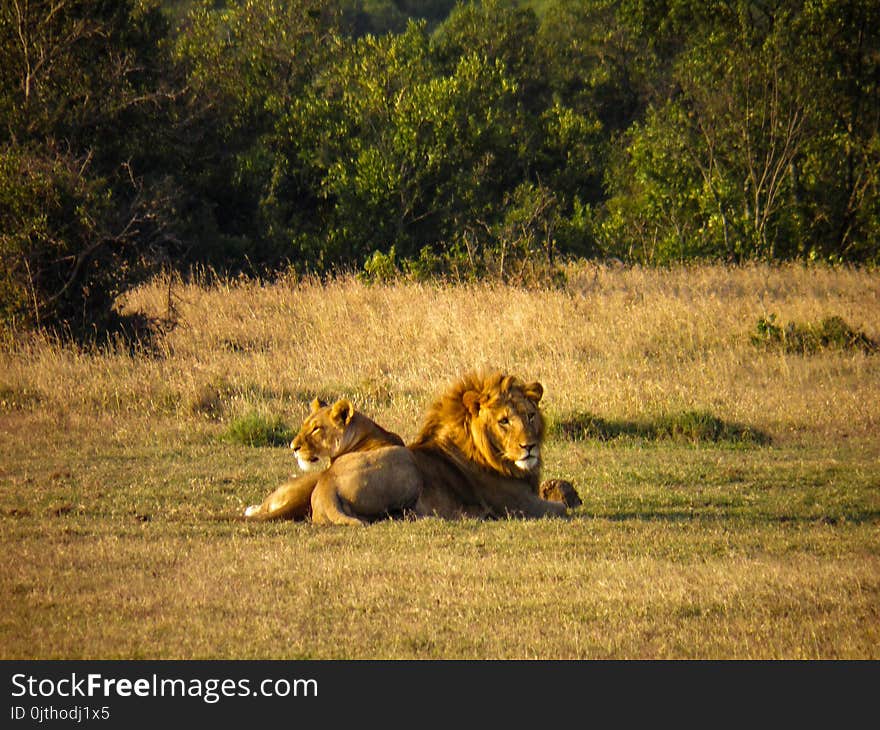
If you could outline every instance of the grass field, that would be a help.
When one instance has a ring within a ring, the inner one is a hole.
[[[231,281],[208,286],[173,284],[180,325],[147,348],[117,346],[86,352],[38,338],[0,352],[0,602],[0,658],[880,658],[880,353],[832,341],[805,352],[755,340],[762,317],[805,328],[837,315],[871,341],[880,341],[880,273],[868,270],[786,267],[637,269],[582,266],[571,269],[563,288],[529,291],[499,285],[435,286],[401,283],[368,287],[350,278],[331,283]],[[297,428],[313,397],[348,396],[360,408],[409,440],[433,396],[462,371],[497,366],[543,383],[550,430],[543,476],[571,479],[584,502],[568,520],[474,522],[388,521],[364,529],[316,527],[300,523],[247,524],[224,518],[261,498],[296,469],[289,449],[242,443],[241,424]],[[168,281],[155,281],[130,295],[124,306],[160,316],[167,310]]]

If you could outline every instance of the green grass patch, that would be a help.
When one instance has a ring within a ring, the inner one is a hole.
[[[551,442],[546,457],[545,476],[571,479],[584,502],[569,520],[385,521],[364,529],[320,527],[305,523],[248,523],[230,519],[286,479],[296,469],[289,450],[250,448],[216,439],[217,425],[200,419],[183,428],[173,419],[127,418],[125,433],[106,431],[97,419],[72,419],[59,440],[56,418],[26,411],[6,415],[4,464],[0,474],[0,544],[8,563],[0,578],[5,621],[0,626],[0,659],[617,659],[650,658],[691,659],[880,659],[876,610],[880,596],[880,452],[875,441],[735,450],[718,443],[695,449],[680,441],[638,442],[638,448],[620,448],[612,442]]]
[[[760,318],[751,337],[752,343],[758,346],[778,348],[788,353],[799,354],[813,354],[823,350],[860,351],[869,354],[877,353],[880,346],[863,332],[852,327],[840,316],[832,316],[813,323],[788,322],[784,325],[778,322],[775,313]]]
[[[654,418],[639,420],[609,419],[587,412],[574,413],[552,421],[548,432],[550,437],[570,441],[598,440],[607,441],[628,438],[652,441],[663,440],[717,443],[727,442],[737,444],[762,445],[770,442],[769,436],[757,429],[745,425],[727,422],[705,410],[690,410],[681,412],[661,415]]]
[[[231,421],[224,433],[223,437],[231,442],[253,447],[264,447],[287,446],[295,435],[295,431],[288,426],[280,416],[269,416],[256,411],[251,411],[246,414]]]

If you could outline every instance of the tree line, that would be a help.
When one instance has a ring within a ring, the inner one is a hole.
[[[17,331],[37,327],[96,331],[113,324],[116,297],[161,267],[265,274],[281,270],[322,275],[355,268],[372,277],[495,277],[514,282],[551,281],[563,260],[582,256],[658,265],[701,258],[733,262],[789,259],[876,264],[880,256],[880,7],[874,0],[558,0],[459,2],[448,0],[0,0],[0,319]]]

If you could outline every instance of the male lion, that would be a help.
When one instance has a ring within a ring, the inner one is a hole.
[[[359,524],[412,506],[420,492],[421,482],[411,455],[403,446],[403,441],[398,435],[386,430],[353,408],[349,401],[341,399],[329,407],[316,400],[311,405],[311,411],[291,444],[299,464],[306,474],[285,483],[269,495],[261,504],[248,507],[244,514],[248,519],[263,520],[286,518],[303,519],[311,512],[313,522],[320,524]],[[331,467],[320,473],[316,472],[327,457]]]
[[[566,513],[566,504],[543,499],[538,495],[544,428],[544,422],[538,406],[543,394],[543,386],[539,382],[526,383],[513,376],[499,372],[484,375],[468,374],[452,385],[430,408],[421,432],[408,447],[414,457],[423,481],[422,491],[415,508],[417,514],[452,518],[469,516],[484,517],[528,517],[561,516]]]

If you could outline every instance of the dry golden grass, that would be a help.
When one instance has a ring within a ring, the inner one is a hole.
[[[6,559],[0,575],[0,658],[209,657],[514,657],[879,658],[880,641],[880,355],[835,351],[806,356],[755,347],[750,340],[760,316],[808,322],[835,315],[880,341],[880,274],[870,270],[754,266],[735,269],[713,266],[650,270],[573,266],[564,288],[533,292],[504,286],[365,285],[350,277],[333,282],[173,284],[180,325],[149,349],[133,353],[122,344],[89,353],[38,338],[0,353],[0,540]],[[254,410],[298,424],[311,397],[345,395],[382,423],[411,438],[432,395],[463,370],[499,366],[544,383],[550,419],[586,412],[625,423],[694,409],[768,433],[772,445],[624,440],[608,443],[550,439],[544,475],[573,479],[585,504],[569,522],[389,522],[358,531],[283,523],[251,525],[215,519],[261,498],[294,470],[286,449],[250,448],[222,439],[229,422]],[[129,295],[125,307],[164,314],[168,281],[157,281]]]
[[[415,432],[427,398],[464,370],[498,365],[543,381],[547,391],[546,407],[552,414],[581,410],[624,418],[697,408],[708,409],[724,420],[747,423],[785,438],[803,431],[836,436],[863,436],[880,431],[880,373],[873,357],[858,353],[828,353],[807,357],[757,349],[749,340],[760,317],[775,312],[781,320],[814,321],[836,313],[874,339],[880,339],[880,275],[870,270],[755,266],[735,269],[703,266],[666,270],[574,268],[564,289],[535,292],[492,284],[440,287],[412,284],[367,286],[350,277],[325,286],[315,282],[264,285],[244,280],[210,288],[177,284],[174,289],[181,324],[159,344],[160,356],[147,358],[117,348],[96,356],[40,341],[2,357],[1,389],[5,398],[76,413],[215,414],[220,406],[228,416],[257,405],[299,417],[301,404],[310,393],[347,394],[408,436]],[[126,307],[158,315],[166,311],[166,282],[156,282],[129,295]]]
[[[199,658],[813,658],[877,658],[879,654],[880,555],[859,554],[858,533],[836,533],[829,527],[810,532],[764,526],[580,520],[564,523],[384,523],[366,530],[320,529],[301,524],[206,531],[193,525],[178,525],[173,535],[160,524],[117,523],[112,531],[83,518],[74,529],[59,517],[21,530],[13,541],[4,531],[7,561],[1,585],[6,599],[2,631],[4,657]]]

